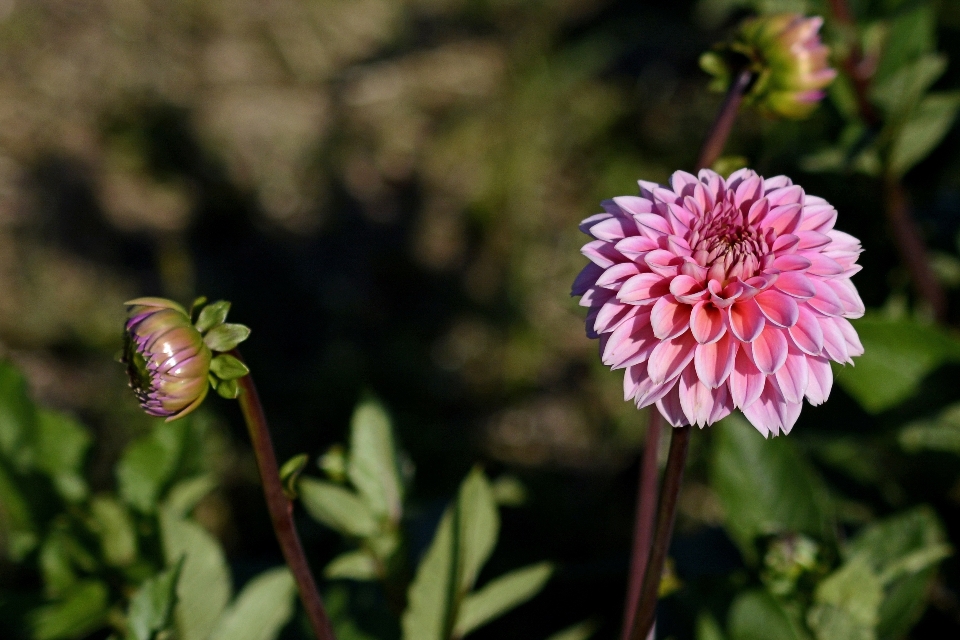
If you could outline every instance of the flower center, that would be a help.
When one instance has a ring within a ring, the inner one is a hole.
[[[720,202],[713,211],[708,213],[693,225],[688,242],[693,250],[692,257],[697,263],[708,269],[707,281],[716,279],[723,285],[732,280],[737,279],[744,281],[756,275],[759,270],[765,266],[765,257],[769,252],[769,244],[761,232],[745,220],[746,215],[727,202]]]

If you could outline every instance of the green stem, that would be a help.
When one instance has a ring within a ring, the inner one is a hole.
[[[669,455],[660,494],[654,538],[651,548],[630,640],[646,640],[655,621],[659,587],[672,534],[678,497],[686,461],[689,441],[692,428],[688,425],[672,429],[672,434]]]
[[[318,640],[336,640],[331,624],[307,561],[293,518],[293,504],[284,492],[268,425],[252,376],[248,374],[238,380],[240,391],[238,399],[252,443],[272,524],[286,562],[296,580],[301,601]],[[243,362],[239,351],[235,349],[230,354]]]

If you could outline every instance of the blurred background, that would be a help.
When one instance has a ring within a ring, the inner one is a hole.
[[[560,569],[540,596],[472,636],[481,639],[539,638],[586,618],[596,621],[599,639],[616,637],[628,562],[637,469],[646,416],[622,400],[621,374],[603,368],[569,287],[584,263],[577,223],[609,197],[636,193],[636,179],[665,182],[675,169],[690,169],[723,96],[709,92],[697,58],[758,4],[734,0],[0,0],[0,354],[24,371],[37,403],[75,414],[96,434],[85,466],[93,490],[110,490],[119,451],[154,424],[140,413],[117,361],[125,300],[147,294],[188,302],[198,294],[234,302],[230,318],[254,329],[243,349],[261,390],[281,461],[303,451],[314,458],[345,437],[352,409],[361,398],[376,395],[393,416],[400,444],[415,471],[407,528],[413,547],[426,546],[441,510],[475,462],[493,476],[510,472],[526,486],[526,502],[502,512],[503,530],[489,573],[548,558]],[[860,238],[865,248],[856,284],[874,318],[896,320],[887,365],[911,368],[912,379],[887,403],[883,378],[836,387],[827,405],[805,408],[790,438],[836,501],[840,538],[878,517],[930,504],[950,540],[960,540],[960,478],[956,449],[902,436],[960,399],[953,328],[960,320],[960,129],[948,127],[940,143],[902,178],[935,272],[951,301],[938,336],[952,346],[899,353],[896,345],[931,323],[925,306],[915,298],[884,219],[885,194],[875,177],[811,162],[845,130],[842,111],[829,101],[805,122],[777,122],[743,112],[726,151],[767,176],[784,173],[840,210],[837,227]],[[756,579],[723,526],[726,512],[708,475],[708,453],[719,426],[695,434],[673,553],[680,589],[663,604],[661,637],[692,638],[697,614],[707,607],[722,622],[733,591]],[[198,506],[196,518],[223,543],[237,582],[281,561],[262,500],[250,448],[235,404],[216,398],[203,407],[205,466],[216,473],[220,486]],[[960,632],[960,564],[948,558],[930,581],[912,638],[949,637]],[[864,0],[853,5],[859,14],[881,22],[921,7],[930,16],[938,51],[960,60],[960,2]],[[304,518],[304,541],[317,571],[343,548],[338,536]],[[36,579],[4,562],[0,582],[9,591],[36,589]],[[830,11],[818,2],[764,0],[758,8]],[[351,586],[358,627],[375,597]],[[934,88],[960,89],[960,65],[950,64]],[[841,33],[827,22],[827,41]],[[303,637],[294,624],[283,637]]]

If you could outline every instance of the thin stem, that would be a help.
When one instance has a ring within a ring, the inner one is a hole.
[[[624,611],[622,640],[628,640],[635,616],[648,559],[652,539],[658,481],[657,456],[662,425],[662,419],[656,407],[649,407],[649,418],[642,459],[639,474],[635,521],[628,588]]]
[[[655,621],[659,587],[674,525],[678,497],[685,466],[692,427],[688,425],[673,429],[668,460],[661,489],[657,513],[656,528],[631,635],[629,640],[644,640],[648,635]]]
[[[754,79],[752,72],[744,70],[739,73],[730,87],[722,104],[715,121],[702,147],[697,163],[697,169],[711,167],[722,153],[734,123],[745,93]]]
[[[266,500],[275,533],[285,559],[296,581],[301,600],[318,640],[336,640],[330,621],[325,611],[322,600],[306,559],[293,518],[293,504],[284,493],[267,421],[251,375],[247,375],[237,380],[241,391],[238,398],[254,450]],[[239,351],[235,349],[230,354],[243,361]]]

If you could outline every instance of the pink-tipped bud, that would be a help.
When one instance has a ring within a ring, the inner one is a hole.
[[[188,414],[197,408],[207,395],[210,385],[208,377],[212,358],[212,352],[184,309],[172,301],[159,298],[140,298],[127,302],[129,314],[125,327],[123,361],[126,365],[131,387],[144,410],[149,414],[172,421]]]
[[[836,78],[837,72],[829,66],[829,49],[820,41],[819,31],[824,21],[819,16],[807,18],[797,14],[779,14],[748,19],[741,24],[731,42],[719,45],[701,57],[701,67],[715,77],[714,88],[725,90],[734,76],[743,69],[752,71],[755,79],[743,101],[767,115],[793,119],[806,118],[813,112],[824,95],[823,90]]]

